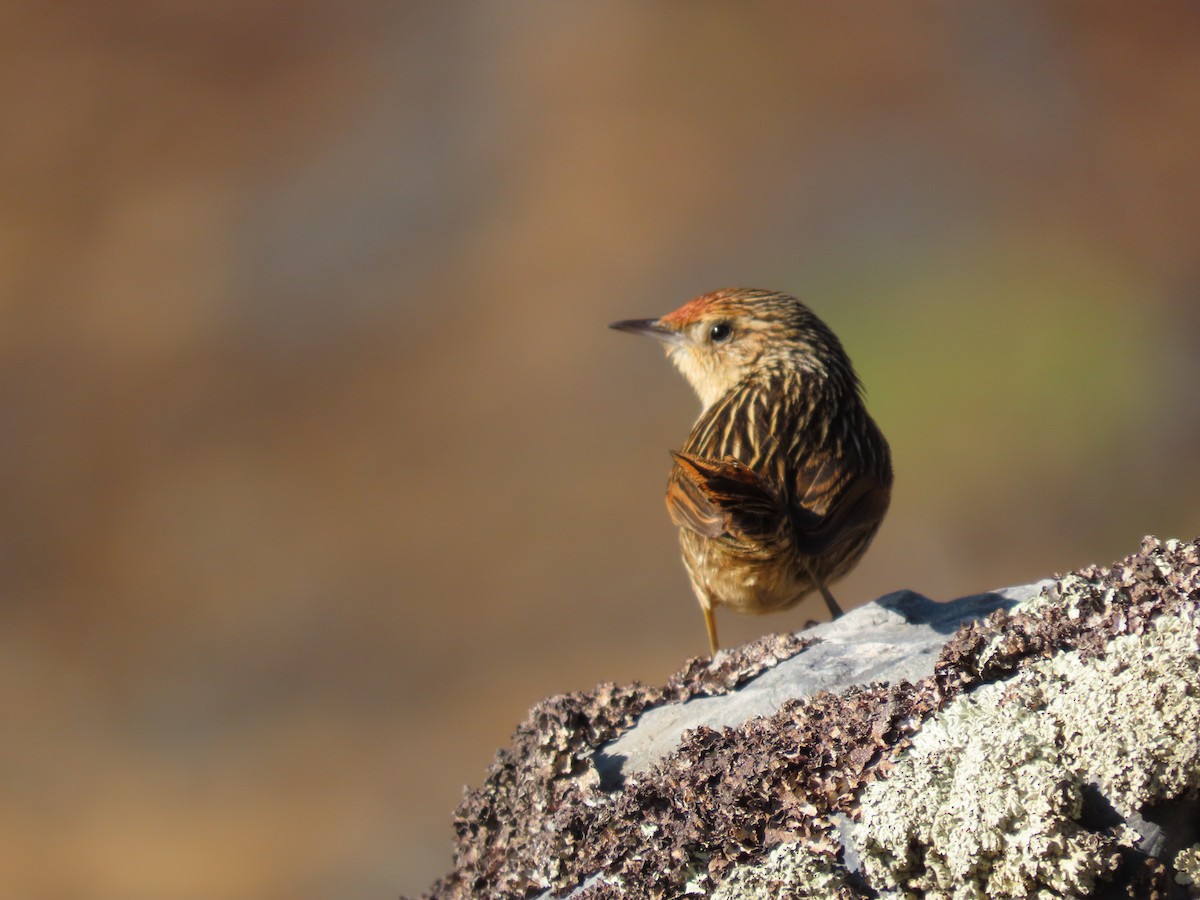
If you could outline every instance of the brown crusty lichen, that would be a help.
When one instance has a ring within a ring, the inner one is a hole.
[[[798,652],[807,644],[803,639],[789,634],[768,636],[723,655],[715,665],[694,658],[664,686],[602,684],[591,691],[555,696],[536,705],[514,735],[511,748],[499,750],[482,790],[468,791],[455,815],[456,845],[454,871],[434,884],[426,896],[434,898],[523,897],[549,889],[560,890],[577,884],[630,843],[640,824],[640,816],[621,817],[614,807],[621,796],[601,791],[592,753],[632,724],[642,711],[658,704],[724,693]],[[599,882],[592,893],[602,893],[606,886]]]
[[[1102,656],[1086,658],[1077,650],[1038,662],[1007,682],[986,685],[952,702],[917,734],[886,782],[873,784],[863,793],[860,851],[872,884],[894,886],[904,893],[953,898],[1020,898],[1048,889],[1055,896],[1088,895],[1097,880],[1114,873],[1135,835],[1128,829],[1094,832],[1080,824],[1085,790],[1096,783],[1115,810],[1127,816],[1153,801],[1175,798],[1200,787],[1200,655],[1197,604],[1193,601],[1147,624],[1141,632],[1112,639]]]

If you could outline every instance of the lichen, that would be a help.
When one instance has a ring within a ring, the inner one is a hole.
[[[862,823],[858,836],[864,866],[875,886],[895,885],[902,895],[953,898],[1018,898],[1049,890],[1051,896],[1089,894],[1096,880],[1114,872],[1119,863],[1123,831],[1093,832],[1079,824],[1085,786],[1098,783],[1111,804],[1126,815],[1152,800],[1172,798],[1200,785],[1200,651],[1197,646],[1197,607],[1192,601],[1146,625],[1144,632],[1112,639],[1102,656],[1087,658],[1077,650],[1035,663],[1010,680],[986,685],[952,702],[917,734],[888,779],[870,786],[862,795]]]
[[[1174,864],[1176,871],[1175,880],[1177,884],[1186,885],[1200,886],[1200,842],[1180,851],[1175,857]]]
[[[1127,636],[1113,640],[1106,655],[1079,666],[1076,654],[1067,654],[1040,667],[1043,678],[1028,681],[1024,702],[1031,707],[1044,704],[1044,712],[1062,724],[1066,764],[1074,771],[1092,773],[1118,811],[1127,816],[1150,801],[1178,796],[1190,788],[1200,787],[1200,654],[1197,647],[1197,605],[1181,606],[1176,615],[1159,617],[1145,636]]]
[[[799,900],[828,900],[849,894],[842,869],[834,867],[828,857],[812,853],[801,842],[791,842],[777,847],[761,862],[737,870],[712,893],[712,900],[775,900],[779,898],[795,898]]]

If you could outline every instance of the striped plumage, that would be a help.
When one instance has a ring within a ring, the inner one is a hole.
[[[672,520],[678,525],[684,562],[705,616],[712,652],[718,649],[713,611],[718,604],[739,612],[759,614],[789,608],[814,590],[820,590],[834,615],[841,613],[827,587],[850,571],[865,552],[887,511],[892,481],[889,447],[863,404],[861,386],[837,337],[801,301],[782,293],[745,289],[728,289],[700,296],[660,319],[619,322],[612,327],[654,336],[664,342],[669,356],[697,391],[704,407],[683,449],[672,454],[675,462],[668,481],[667,504]]]

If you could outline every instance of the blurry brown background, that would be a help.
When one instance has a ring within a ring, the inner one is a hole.
[[[698,404],[654,346],[604,329],[609,320],[663,313],[698,292],[733,284],[798,292],[840,333],[867,384],[871,408],[892,442],[898,479],[892,512],[872,552],[837,593],[850,606],[903,586],[945,599],[1125,555],[1145,532],[1190,538],[1200,531],[1200,7],[1186,3],[840,4],[621,2],[17,2],[0,14],[4,133],[0,140],[0,486],[0,898],[374,898],[419,891],[449,866],[451,810],[536,699],[610,679],[660,681],[706,644],[661,500],[670,448],[683,441]],[[726,643],[801,625],[817,606],[765,620],[720,618]]]

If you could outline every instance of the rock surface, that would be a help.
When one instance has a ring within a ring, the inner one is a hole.
[[[634,726],[594,755],[604,788],[619,787],[626,773],[643,772],[675,749],[686,731],[702,726],[716,729],[739,726],[750,718],[775,714],[787,701],[826,691],[834,693],[871,682],[917,681],[932,675],[937,657],[948,636],[964,624],[1037,595],[1050,581],[938,603],[912,591],[898,591],[847,613],[839,619],[811,627],[802,633],[808,646],[729,694],[700,697],[647,709]]]
[[[427,897],[789,897],[1200,897],[1200,551],[1195,543],[1146,539],[1139,553],[1109,568],[1091,568],[1051,581],[940,604],[902,591],[797,635],[772,636],[720,656],[710,665],[695,659],[664,687],[602,685],[593,691],[549,699],[536,707],[494,764],[482,789],[469,793],[456,815],[456,869],[433,886]]]

